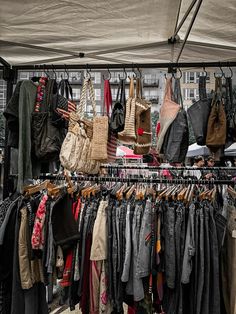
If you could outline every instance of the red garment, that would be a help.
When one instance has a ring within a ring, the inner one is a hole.
[[[109,116],[110,110],[112,103],[112,98],[110,84],[109,80],[104,80],[104,102],[106,110],[107,115]]]
[[[46,211],[46,203],[48,199],[48,195],[44,195],[41,201],[37,210],[31,239],[32,248],[35,249],[43,249],[45,241],[44,237],[44,233],[43,231],[45,219]]]
[[[134,308],[130,306],[128,308],[128,314],[135,314],[136,312],[135,308]]]

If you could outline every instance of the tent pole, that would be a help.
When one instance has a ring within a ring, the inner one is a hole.
[[[191,11],[197,1],[198,0],[193,0],[185,14],[180,22],[178,26],[176,24],[174,35],[173,33],[172,37],[168,40],[173,43],[177,35],[184,23]],[[181,2],[182,2],[181,0],[180,5],[181,7]],[[178,16],[179,18],[179,14],[178,12]],[[180,8],[179,6],[179,11],[180,9]],[[177,21],[178,23],[178,18]]]
[[[176,61],[177,62],[178,62],[180,58],[186,43],[189,35],[191,31],[191,30],[196,18],[202,3],[202,0],[199,0],[199,1],[195,10],[189,26],[183,42],[177,58]]]
[[[132,69],[133,67],[137,67],[141,69],[144,68],[157,68],[161,69],[166,68],[166,69],[170,68],[196,68],[209,67],[207,68],[216,67],[236,67],[236,61],[228,61],[224,62],[215,61],[211,62],[191,62],[169,63],[171,62],[165,63],[143,63],[135,64],[131,63],[121,64],[88,64],[89,69],[124,69],[122,68]],[[80,69],[82,70],[87,68],[87,64],[66,64],[67,69]],[[13,70],[33,70],[35,66],[31,65],[17,65],[12,67]],[[47,69],[53,69],[53,67],[58,70],[65,70],[65,65],[63,64],[55,65],[47,64]],[[44,70],[44,65],[37,65],[37,70]]]
[[[9,146],[8,145],[8,137],[9,129],[8,131],[7,121],[5,124],[5,134],[4,153],[4,165],[3,184],[3,199],[4,199],[9,196],[10,187],[9,183],[10,183],[9,179],[11,159],[11,151]],[[4,79],[7,81],[7,88],[6,103],[8,103],[13,93],[14,76],[11,74],[14,73],[10,71],[9,74],[10,75]],[[9,67],[8,70],[11,70]]]

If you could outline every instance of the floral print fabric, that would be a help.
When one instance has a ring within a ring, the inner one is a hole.
[[[32,248],[35,249],[43,249],[45,243],[44,234],[44,230],[43,232],[45,219],[46,209],[46,203],[48,199],[48,195],[44,195],[41,201],[37,210],[34,226],[32,235],[31,240]]]

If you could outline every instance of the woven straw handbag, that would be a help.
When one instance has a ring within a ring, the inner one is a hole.
[[[130,144],[134,144],[136,140],[135,123],[136,100],[134,93],[134,79],[132,78],[131,77],[130,82],[129,97],[126,103],[125,120],[125,125],[124,130],[118,133],[118,139],[123,143]]]
[[[96,161],[91,161],[91,138],[93,126],[92,121],[84,118],[85,111],[87,98],[87,91],[89,91],[89,94],[92,105],[93,111],[93,116],[96,117],[96,107],[94,91],[92,83],[89,79],[85,79],[82,89],[80,104],[76,113],[71,113],[69,123],[69,129],[65,139],[62,145],[60,156],[60,160],[63,167],[68,170],[73,171],[95,174],[99,172],[100,164]]]

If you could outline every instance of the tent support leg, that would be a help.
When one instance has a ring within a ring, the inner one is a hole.
[[[4,163],[3,184],[3,198],[4,200],[7,196],[8,197],[10,190],[10,183],[9,179],[11,159],[11,151],[9,146],[8,145],[8,127],[6,122],[5,124],[5,135],[4,156]],[[14,81],[16,78],[16,71],[13,70],[8,67],[4,67],[4,74],[3,78],[7,81],[7,88],[6,103],[8,103],[13,93],[13,87]]]

